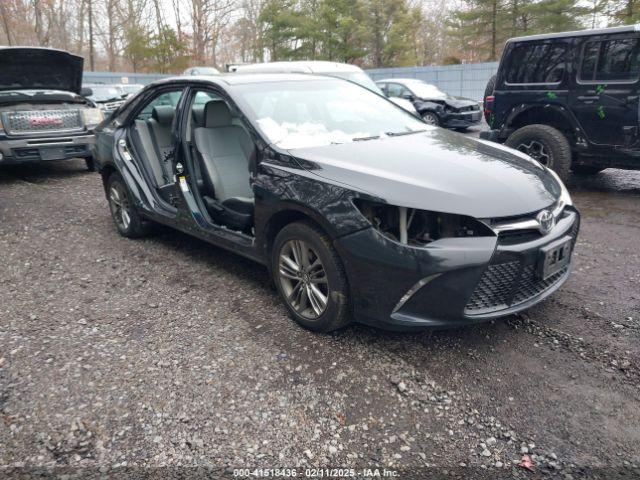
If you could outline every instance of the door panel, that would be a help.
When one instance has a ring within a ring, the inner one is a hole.
[[[576,71],[576,82],[571,94],[572,110],[590,142],[601,145],[628,145],[636,140],[638,133],[639,106],[638,87],[638,80],[640,73],[640,41],[637,36],[609,36],[591,37],[580,46],[580,64]]]

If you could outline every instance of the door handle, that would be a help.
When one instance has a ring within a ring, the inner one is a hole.
[[[579,96],[576,98],[580,101],[591,101],[598,100],[600,97],[596,95],[597,96]]]

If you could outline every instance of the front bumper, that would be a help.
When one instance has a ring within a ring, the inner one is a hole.
[[[335,245],[344,262],[352,294],[354,314],[358,321],[388,329],[409,330],[430,327],[449,328],[488,320],[521,311],[541,301],[560,287],[570,275],[570,265],[545,281],[537,278],[536,271],[540,248],[570,234],[575,244],[579,228],[579,213],[571,208],[567,208],[554,229],[547,235],[521,243],[513,244],[498,237],[482,237],[442,239],[422,248],[408,247],[389,240],[371,227],[336,240]]]
[[[17,164],[37,161],[60,160],[82,157],[87,157],[91,155],[91,149],[95,142],[95,138],[93,134],[87,133],[83,133],[79,135],[70,135],[50,137],[35,136],[30,138],[12,138],[10,137],[0,138],[0,152],[3,156],[0,160],[0,165],[9,164]]]
[[[482,116],[482,110],[475,110],[473,111],[454,113],[444,113],[441,117],[441,124],[446,127],[453,128],[463,128],[477,125],[481,122]]]

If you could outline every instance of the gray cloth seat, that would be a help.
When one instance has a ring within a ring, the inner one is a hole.
[[[221,100],[211,100],[204,107],[204,126],[195,128],[194,133],[194,141],[203,175],[205,190],[204,199],[210,213],[220,221],[242,229],[250,228],[253,220],[253,201],[254,195],[249,180],[249,161],[255,147],[245,129],[233,123],[232,115],[226,103]]]
[[[152,117],[146,120],[138,119],[135,120],[135,129],[141,146],[143,150],[157,187],[161,188],[171,183],[172,175],[171,163],[173,151],[173,140],[171,132],[172,124],[175,113],[174,107],[168,106],[157,106],[152,109]]]
[[[171,177],[171,162],[174,151],[172,132],[172,126],[175,115],[175,108],[169,105],[163,105],[161,106],[155,106],[152,110],[152,116],[147,121],[153,144],[163,172],[163,176],[168,184]]]
[[[253,144],[247,133],[242,127],[232,124],[232,117],[228,107],[224,101],[215,100],[206,103],[204,113],[204,120],[205,126],[196,128],[194,132],[195,146],[201,158],[204,173],[210,182],[213,196],[221,202],[231,198],[253,198],[253,193],[249,181],[249,161],[253,148]]]

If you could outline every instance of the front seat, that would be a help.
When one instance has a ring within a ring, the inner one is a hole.
[[[203,198],[209,212],[215,220],[242,230],[250,230],[253,224],[254,196],[249,181],[249,161],[255,147],[245,129],[232,123],[232,115],[226,103],[220,100],[213,100],[206,103],[204,110],[204,127],[199,127],[194,130],[194,140],[203,176],[206,192]]]

